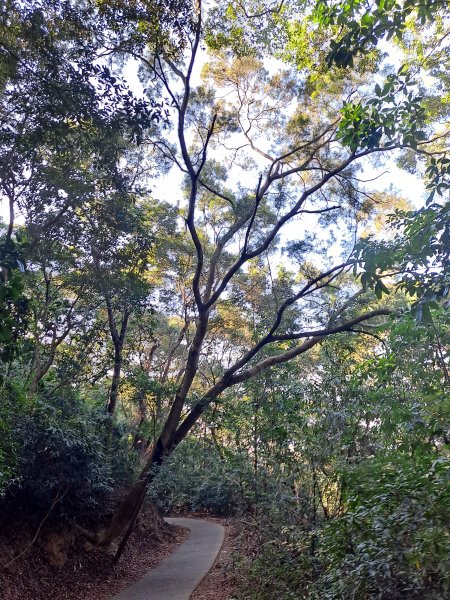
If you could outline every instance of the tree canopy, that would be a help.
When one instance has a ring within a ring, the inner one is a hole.
[[[79,534],[100,545],[119,539],[115,560],[120,559],[148,493],[168,508],[183,495],[183,455],[200,464],[202,443],[213,451],[200,481],[189,506],[263,511],[269,537],[281,524],[271,513],[278,493],[296,500],[283,503],[283,519],[292,519],[303,551],[293,551],[288,533],[277,549],[280,566],[298,557],[293,573],[305,572],[303,599],[348,597],[352,578],[358,572],[358,598],[438,597],[448,585],[448,526],[439,540],[436,531],[445,522],[445,475],[448,471],[448,297],[450,284],[448,26],[446,3],[252,1],[184,2],[137,1],[25,2],[7,1],[0,24],[0,198],[7,208],[0,238],[0,299],[1,385],[0,502],[36,497],[43,511],[57,497],[63,519],[76,520]],[[382,173],[394,167],[414,176],[426,194],[383,186]],[[101,528],[84,517],[82,480],[101,519]],[[38,476],[40,452],[51,476],[44,486]],[[126,484],[127,492],[112,510],[113,491]],[[215,489],[212,479],[221,468],[227,485]],[[286,583],[285,598],[301,589],[298,580]],[[241,498],[237,500],[231,469],[237,471]],[[246,572],[249,583],[258,575],[257,565]],[[392,498],[389,486],[400,487],[399,495]],[[261,550],[261,565],[271,558]]]

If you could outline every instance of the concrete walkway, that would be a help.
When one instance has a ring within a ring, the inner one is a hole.
[[[119,594],[114,596],[112,600],[188,600],[193,592],[212,567],[223,543],[224,535],[224,528],[219,524],[203,520],[179,518],[167,518],[166,522],[191,529],[187,539],[166,559],[142,578]]]

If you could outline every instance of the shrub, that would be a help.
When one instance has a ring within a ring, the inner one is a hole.
[[[450,458],[419,454],[412,456],[397,454],[367,461],[355,469],[350,475],[346,514],[340,518],[325,524],[321,552],[326,570],[322,582],[323,598],[332,599],[350,596],[356,600],[370,598],[395,600],[400,598],[432,600],[448,597],[450,589],[450,530],[448,525],[450,517]]]
[[[245,486],[242,481],[247,474],[228,461],[224,461],[214,447],[205,447],[201,440],[190,439],[184,442],[182,452],[173,454],[163,465],[154,481],[149,493],[156,502],[165,512],[178,511],[206,511],[218,515],[226,515],[236,512],[240,512],[246,507]]]
[[[23,413],[27,404],[27,399],[20,387],[13,382],[11,382],[0,387],[0,499],[4,494],[8,483],[14,475],[17,467],[18,455],[17,450],[18,442],[14,433],[14,425]]]
[[[67,390],[56,398],[48,398],[37,401],[33,411],[19,418],[13,431],[17,452],[17,464],[14,477],[8,482],[4,502],[23,510],[46,511],[58,495],[60,498],[54,512],[65,519],[93,519],[102,518],[111,510],[112,492],[127,481],[133,474],[134,457],[119,427],[112,426],[104,412],[94,407],[87,407],[81,403],[73,391]]]
[[[265,500],[265,509],[255,521],[252,534],[255,539],[250,548],[245,548],[239,559],[243,585],[238,598],[252,600],[290,599],[307,600],[442,600],[450,595],[450,458],[418,450],[413,455],[395,451],[379,457],[365,460],[345,473],[346,486],[345,511],[341,516],[319,522],[314,526],[310,519],[303,518],[308,506],[280,504],[276,495],[272,495],[272,509],[268,496]]]

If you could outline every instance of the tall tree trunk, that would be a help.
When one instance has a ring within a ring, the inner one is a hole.
[[[236,375],[236,371],[249,362],[261,344],[225,372],[222,378],[208,390],[201,400],[194,405],[181,421],[184,404],[197,371],[200,352],[207,329],[209,317],[209,309],[203,306],[199,313],[196,332],[189,351],[183,378],[175,396],[171,409],[161,433],[148,458],[137,481],[132,487],[122,504],[114,515],[109,525],[96,536],[97,543],[108,543],[117,537],[125,533],[118,550],[117,559],[123,550],[139,513],[149,485],[155,475],[155,467],[161,465],[165,457],[171,454],[184,439],[210,404],[224,392],[227,388],[252,378],[259,373],[278,364],[286,362],[308,351],[323,340],[329,334],[346,330],[355,324],[381,314],[390,314],[391,311],[382,310],[369,312],[340,326],[305,340],[304,342],[278,355],[266,357]]]
[[[180,422],[183,406],[197,371],[200,350],[206,333],[210,311],[204,310],[199,315],[196,334],[189,351],[184,376],[175,396],[172,407],[159,438],[153,446],[146,462],[137,480],[130,490],[119,508],[114,515],[108,526],[99,533],[96,541],[100,544],[107,544],[119,536],[124,535],[118,550],[116,560],[120,557],[140,510],[148,488],[155,475],[155,468],[161,465],[165,456],[169,455],[184,438],[203,411],[200,411],[193,421],[181,435],[177,436],[177,429]],[[207,399],[208,405],[213,399],[210,395]],[[225,388],[221,387],[220,392],[215,393],[215,397]]]
[[[107,304],[110,332],[114,347],[114,363],[113,374],[107,406],[107,412],[110,416],[114,415],[119,395],[119,390],[123,358],[123,351],[131,310],[127,309],[122,316],[120,327],[120,333],[117,329],[111,304],[109,299],[106,295],[105,299]]]
[[[112,416],[115,412],[116,408],[119,391],[120,382],[123,359],[123,346],[120,342],[116,345],[115,343],[114,364],[113,375],[110,390],[107,406],[107,410],[108,414]]]
[[[253,409],[254,407],[253,420],[253,455],[254,497],[255,516],[259,515],[258,514],[258,510],[259,492],[258,494],[259,482],[258,483],[259,474],[258,464],[259,458],[258,454],[259,438],[259,425],[258,420],[260,404],[260,400],[258,399],[254,402]]]
[[[206,396],[196,406],[196,410],[191,410],[191,419],[183,421],[184,428],[178,426],[180,419],[179,415],[176,422],[169,417],[161,434],[151,450],[138,478],[129,491],[119,508],[115,513],[111,521],[96,537],[95,542],[101,545],[107,544],[118,537],[124,535],[118,550],[117,560],[122,552],[140,510],[148,488],[155,476],[157,467],[161,466],[163,460],[171,454],[192,428],[206,408],[227,387],[221,382],[210,390]],[[178,391],[177,399],[181,391]]]
[[[140,389],[138,392],[137,402],[139,415],[135,430],[132,446],[140,455],[142,457],[144,457],[150,444],[150,441],[147,436],[143,435],[141,429],[142,425],[147,421],[147,414],[146,395],[144,390]],[[154,414],[154,430],[156,430],[156,418]],[[153,437],[153,442],[157,442],[155,433]]]

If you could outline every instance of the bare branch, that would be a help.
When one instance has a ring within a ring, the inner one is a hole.
[[[217,117],[217,114],[214,114],[210,127],[209,127],[202,151],[202,157],[201,162],[196,174],[196,178],[198,179],[203,168],[205,164],[207,156],[207,150],[211,137],[213,134],[216,121]]]
[[[203,180],[200,177],[197,182],[213,194],[220,198],[221,198],[226,201],[235,209],[235,205],[233,201],[233,200],[222,193],[213,188]]]
[[[279,327],[282,321],[283,316],[286,310],[301,298],[316,290],[326,286],[336,277],[338,276],[349,263],[343,263],[332,268],[316,277],[310,281],[296,294],[289,298],[282,304],[278,310],[271,328],[266,335],[261,338],[255,345],[255,346],[245,353],[244,356],[228,369],[224,374],[224,379],[227,380],[243,367],[267,345],[277,341],[277,336],[273,335]],[[320,283],[325,279],[328,280],[319,286],[316,285]]]
[[[243,12],[246,18],[251,19],[261,18],[270,14],[279,14],[281,11],[286,0],[281,0],[277,7],[273,8],[269,8],[265,10],[258,13],[250,14],[247,11],[243,2],[238,2],[239,6]]]
[[[246,254],[248,246],[249,238],[252,226],[257,213],[258,207],[262,198],[261,191],[261,186],[262,176],[260,176],[259,179],[255,196],[255,202],[251,217],[246,231],[244,243],[242,251],[242,256]]]
[[[312,337],[323,337],[343,332],[348,331],[355,325],[359,324],[376,316],[387,315],[393,314],[391,309],[378,309],[364,314],[338,326],[326,328],[327,329],[306,331],[288,334],[276,335],[271,336],[273,341],[281,341],[294,340]]]
[[[280,218],[266,238],[257,248],[250,252],[246,249],[230,268],[223,278],[222,281],[206,304],[209,308],[217,301],[236,272],[250,259],[258,256],[268,248],[282,227],[296,215],[301,208],[307,198],[321,188],[330,180],[346,168],[357,158],[370,154],[373,150],[369,150],[357,155],[353,152],[337,167],[323,176],[321,180],[302,193],[299,199],[290,211]],[[259,193],[261,197],[269,187],[272,181],[278,177],[277,172],[270,178],[268,176]]]

